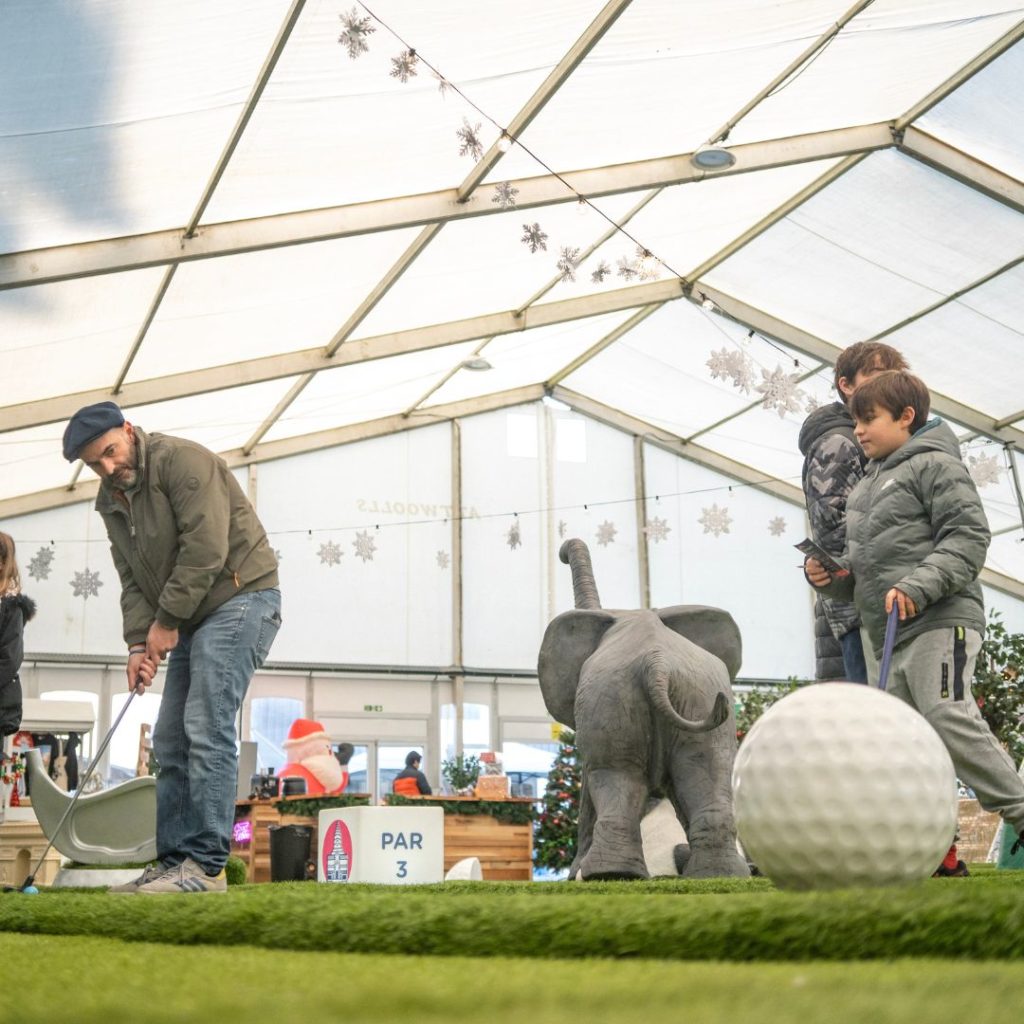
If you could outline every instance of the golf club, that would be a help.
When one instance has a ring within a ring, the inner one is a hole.
[[[43,852],[21,886],[4,886],[3,891],[7,892],[16,891],[33,895],[39,891],[34,887],[35,876],[42,866],[47,855],[81,795],[85,792],[85,784],[94,772],[134,697],[146,691],[141,679],[137,679],[136,686],[129,694],[127,699],[80,781],[77,790],[67,807]]]
[[[898,603],[894,601],[888,617],[879,676],[878,688],[882,690],[886,689],[896,634],[899,622],[899,612]]]

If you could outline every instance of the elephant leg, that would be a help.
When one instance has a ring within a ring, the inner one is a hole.
[[[737,849],[731,790],[731,751],[721,751],[705,746],[676,752],[673,761],[673,784],[677,800],[687,823],[687,837],[690,849],[681,873],[684,877],[696,878],[729,876],[736,877],[749,877],[749,867]]]
[[[644,772],[638,765],[632,772],[599,768],[588,771],[588,787],[596,818],[589,850],[579,859],[583,880],[649,878],[644,860],[640,824],[641,815],[648,795],[648,783]]]
[[[580,869],[582,860],[589,851],[592,843],[594,825],[596,816],[590,794],[586,769],[584,768],[581,779],[579,812],[577,826],[577,833],[576,854],[569,870],[569,880],[575,880]]]

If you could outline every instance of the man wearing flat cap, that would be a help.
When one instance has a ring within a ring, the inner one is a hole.
[[[154,753],[160,769],[157,780],[157,863],[118,891],[142,894],[224,892],[224,866],[229,852],[237,778],[235,719],[253,674],[265,660],[281,622],[276,559],[254,509],[223,460],[197,443],[159,433],[149,434],[128,422],[114,402],[103,402],[80,409],[66,425],[62,453],[70,463],[80,458],[101,480],[95,507],[104,520],[122,587],[121,600],[129,689],[150,685],[161,661],[169,656],[161,706],[153,737]]]

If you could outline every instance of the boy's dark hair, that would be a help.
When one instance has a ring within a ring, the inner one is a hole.
[[[903,370],[888,370],[870,378],[857,388],[850,400],[850,409],[854,419],[864,419],[876,408],[886,409],[895,420],[901,416],[905,408],[912,407],[916,413],[910,427],[910,432],[914,433],[924,425],[928,418],[930,410],[930,395],[926,385],[917,377]]]
[[[835,364],[834,385],[842,400],[846,400],[839,387],[839,382],[843,377],[851,384],[858,373],[880,366],[882,370],[909,370],[909,365],[902,354],[896,349],[883,343],[870,341],[856,343],[845,348],[839,355]]]

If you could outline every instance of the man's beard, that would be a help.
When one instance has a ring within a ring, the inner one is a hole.
[[[139,476],[137,465],[137,460],[133,453],[132,457],[125,463],[111,473],[111,481],[114,486],[121,490],[126,491],[131,489],[137,484]]]

